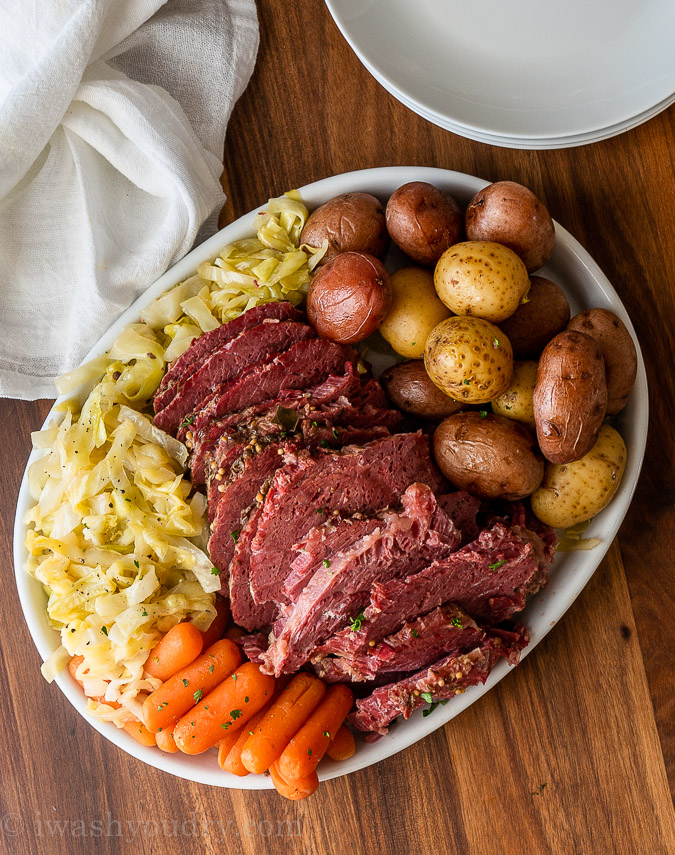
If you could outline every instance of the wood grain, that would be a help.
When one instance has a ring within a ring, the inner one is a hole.
[[[0,554],[5,569],[0,606],[1,713],[5,724],[0,791],[0,851],[9,853],[208,853],[407,853],[432,849],[467,855],[566,853],[591,855],[675,852],[675,830],[670,789],[675,785],[675,744],[673,674],[673,548],[675,541],[674,335],[675,299],[673,148],[675,114],[672,110],[615,139],[575,149],[541,152],[507,150],[465,140],[426,123],[387,94],[360,65],[319,0],[298,4],[260,0],[261,46],[256,71],[231,120],[226,143],[224,183],[230,196],[221,220],[227,222],[285,190],[341,171],[393,164],[439,166],[491,179],[513,179],[528,185],[546,201],[553,215],[587,248],[611,280],[631,314],[640,339],[650,383],[650,435],[641,481],[617,541],[584,593],[536,650],[486,697],[429,738],[377,766],[325,784],[305,803],[287,803],[272,793],[221,791],[184,782],[142,765],[102,739],[39,674],[39,660],[22,617],[12,577],[11,540],[16,496],[33,429],[39,426],[50,404],[1,401]]]

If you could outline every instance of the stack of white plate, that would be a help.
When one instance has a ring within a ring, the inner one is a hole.
[[[326,0],[329,10],[347,41],[373,76],[397,99],[430,122],[468,138],[498,146],[527,149],[551,149],[582,145],[611,137],[640,124],[675,102],[675,0],[425,0]]]

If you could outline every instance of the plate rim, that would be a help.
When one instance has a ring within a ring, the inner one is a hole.
[[[566,603],[553,622],[522,653],[521,662],[563,616],[586,585],[608,551],[625,516],[636,488],[644,455],[648,425],[647,379],[639,342],[630,319],[617,293],[598,265],[580,243],[560,224],[556,223],[556,253],[568,254],[593,280],[607,299],[615,303],[635,342],[638,358],[638,376],[632,393],[634,406],[644,407],[644,418],[635,420],[632,430],[637,431],[637,445],[632,444],[626,473],[631,472],[631,479],[623,481],[618,493],[605,511],[594,518],[594,522],[612,509],[612,533],[592,552],[596,560],[592,570],[574,575],[575,584],[567,589]],[[175,755],[168,755],[153,748],[141,746],[123,731],[92,717],[87,710],[85,697],[65,669],[53,680],[70,703],[101,735],[133,757],[180,778],[213,786],[250,790],[272,789],[272,782],[265,776],[236,777],[220,770],[215,761],[206,770],[190,756],[180,757],[188,773],[183,775]],[[398,724],[393,732],[370,746],[363,746],[351,760],[328,764],[318,772],[320,780],[332,779],[372,765],[406,748],[437,730],[489,691],[514,668],[502,660],[495,667],[484,685],[472,687],[446,707],[439,707],[432,717],[422,720],[419,709],[413,716],[423,725],[419,728]],[[468,174],[434,167],[388,166],[331,175],[299,188],[302,199],[310,208],[340,192],[387,186],[389,195],[399,184],[420,179],[444,186],[462,184],[462,195],[471,195],[491,182]],[[222,229],[191,251],[161,276],[117,318],[85,357],[83,363],[106,351],[123,326],[139,317],[140,310],[168,288],[190,275],[201,261],[216,255],[224,244],[250,234],[255,216],[264,203]],[[14,575],[23,614],[33,642],[43,660],[60,644],[58,632],[48,627],[44,608],[38,616],[30,602],[41,585],[22,568],[26,557],[23,517],[30,504],[27,477],[28,468],[42,452],[32,449],[24,470],[17,499],[13,539]],[[55,417],[55,407],[76,394],[72,392],[57,398],[44,421],[43,428]],[[366,747],[373,756],[364,763],[358,759]],[[537,603],[538,594],[530,602]],[[213,759],[211,751],[205,757]]]
[[[584,126],[562,134],[558,132],[542,134],[533,131],[515,135],[488,127],[485,123],[465,122],[440,113],[424,100],[419,100],[395,83],[391,76],[367,57],[366,51],[359,45],[357,38],[350,29],[348,15],[343,15],[339,8],[344,0],[324,0],[333,20],[343,37],[362,64],[375,79],[394,97],[401,101],[399,93],[407,98],[407,106],[423,118],[449,130],[440,120],[446,120],[469,133],[463,134],[458,130],[453,132],[484,143],[472,134],[482,134],[512,140],[516,148],[526,148],[526,142],[554,142],[571,137],[588,134],[597,135],[606,130],[630,123],[637,117],[649,112],[638,124],[642,123],[668,107],[674,101],[675,93],[671,87],[667,95],[659,94],[648,100],[646,104],[636,112],[632,109],[613,121],[607,122],[587,122]],[[498,146],[509,147],[506,142],[490,142]],[[608,136],[615,136],[623,131],[615,130]],[[570,147],[585,144],[580,142],[570,143]],[[556,148],[568,147],[557,144]],[[527,111],[536,114],[536,109]]]

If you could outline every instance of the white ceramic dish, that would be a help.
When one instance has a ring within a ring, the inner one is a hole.
[[[490,145],[514,149],[533,150],[550,150],[582,146],[608,139],[637,127],[662,112],[675,102],[675,94],[640,114],[628,120],[601,130],[559,138],[552,138],[541,140],[511,138],[473,131],[449,121],[446,117],[430,113],[398,91],[387,82],[379,78],[373,69],[369,69],[375,78],[395,97],[405,106],[425,119],[457,135]]]
[[[568,609],[592,575],[615,536],[633,495],[645,448],[648,417],[647,383],[643,361],[638,347],[638,377],[626,408],[616,421],[628,447],[628,463],[622,485],[612,503],[594,519],[587,535],[600,538],[603,542],[592,551],[558,555],[547,588],[533,598],[522,617],[531,632],[531,643],[523,655],[531,651]],[[56,679],[56,683],[73,706],[101,734],[128,753],[150,765],[189,780],[217,786],[247,789],[270,789],[270,780],[263,776],[236,777],[220,771],[213,751],[195,757],[165,754],[156,749],[139,746],[129,735],[88,715],[82,691],[65,670]],[[340,193],[362,190],[386,199],[398,186],[412,180],[428,181],[448,190],[464,205],[487,181],[447,170],[411,167],[389,167],[337,175],[301,188],[302,197],[310,209]],[[497,665],[484,686],[471,688],[426,718],[419,709],[408,722],[397,724],[389,735],[372,744],[359,744],[355,757],[340,764],[321,763],[320,777],[325,780],[371,765],[403,749],[437,729],[487,692],[512,669],[503,661]],[[556,224],[557,244],[552,260],[542,271],[565,287],[574,312],[586,307],[607,307],[622,317],[634,337],[634,329],[614,289],[589,255],[566,230]],[[200,245],[168,271],[115,322],[86,358],[105,353],[125,324],[136,321],[142,308],[170,287],[193,273],[199,263],[215,256],[226,243],[250,235],[257,208]],[[23,517],[31,502],[25,475],[18,498],[14,535],[14,553],[16,580],[21,604],[32,638],[43,660],[59,646],[59,635],[48,626],[45,609],[46,599],[41,585],[23,571],[25,558]],[[28,461],[29,465],[38,455],[34,451]],[[389,261],[398,263],[393,253]]]
[[[627,0],[574,0],[561,4],[516,0],[508,4],[491,0],[476,5],[455,0],[366,0],[326,0],[331,15],[360,60],[395,97],[404,96],[410,108],[440,125],[474,139],[484,134],[495,138],[493,144],[524,148],[551,148],[583,144],[572,140],[578,135],[598,135],[607,129],[626,126],[640,115],[644,120],[667,106],[675,90],[675,52],[672,48],[672,34],[675,30],[675,5],[669,0],[646,0],[638,5]]]

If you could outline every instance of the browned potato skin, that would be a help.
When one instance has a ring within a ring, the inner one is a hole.
[[[461,240],[463,232],[463,218],[459,207],[451,195],[426,182],[411,182],[398,188],[391,196],[386,207],[386,227],[392,239],[400,249],[416,262],[425,266],[433,267],[446,249]]]
[[[386,230],[384,208],[378,199],[370,194],[359,192],[345,194],[335,197],[314,210],[309,216],[301,234],[301,242],[313,247],[320,247],[325,239],[328,240],[328,249],[320,264],[325,264],[342,252],[359,251],[378,257],[385,256],[389,243],[389,238]]]
[[[387,395],[394,405],[404,412],[429,421],[438,421],[462,410],[465,405],[444,394],[430,379],[425,369],[423,360],[412,360],[392,366],[383,373],[380,379]]]
[[[608,398],[606,411],[608,415],[616,414],[624,408],[628,396],[634,384],[637,371],[637,352],[632,338],[622,320],[611,311],[597,307],[574,316],[568,325],[568,329],[583,332],[596,340],[604,357]]]
[[[551,258],[555,241],[555,229],[549,212],[540,200],[527,187],[511,181],[501,181],[490,185],[477,193],[468,205],[465,216],[467,239],[472,240],[488,240],[503,244],[511,249],[522,258],[529,272],[539,269]]]
[[[346,252],[339,255],[318,270],[311,282],[307,298],[307,315],[320,337],[341,343],[353,343],[363,340],[374,332],[388,312],[392,297],[392,291],[388,273],[380,261],[369,254],[358,252]]]
[[[484,416],[479,412],[472,411],[457,414],[445,419],[436,429],[433,439],[433,448],[436,461],[443,474],[456,486],[484,499],[497,499],[518,500],[533,493],[540,485],[544,472],[544,461],[538,450],[533,435],[522,424],[488,413]]]
[[[553,463],[567,463],[580,459],[591,449],[596,440],[606,412],[607,396],[604,362],[601,351],[596,341],[587,334],[567,329],[555,337],[546,347],[539,360],[536,383],[533,395],[534,414],[538,441],[543,455]]]
[[[510,340],[514,353],[514,357],[519,360],[536,359],[549,341],[565,328],[570,319],[570,307],[567,298],[559,286],[550,280],[539,276],[531,276],[527,302],[521,304],[513,315],[498,324]]]

